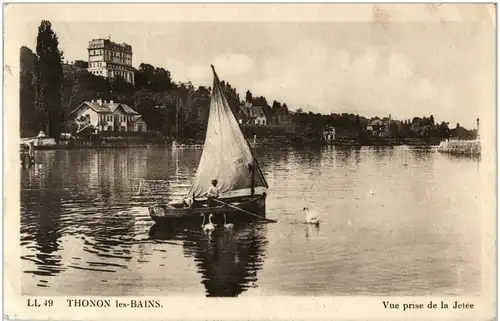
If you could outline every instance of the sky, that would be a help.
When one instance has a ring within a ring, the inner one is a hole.
[[[51,21],[67,60],[87,60],[87,45],[92,38],[109,38],[117,43],[126,42],[132,46],[134,67],[143,62],[169,70],[174,81],[190,81],[195,85],[211,86],[212,78],[210,64],[214,64],[220,78],[238,89],[242,98],[247,88],[256,96],[264,95],[270,104],[275,100],[286,103],[291,110],[302,109],[326,114],[348,112],[368,117],[393,115],[394,120],[433,115],[437,121],[449,121],[452,128],[457,122],[469,128],[475,128],[477,117],[484,116],[485,105],[494,101],[494,85],[495,59],[494,26],[485,7],[449,7],[445,10],[435,6],[419,6],[419,20],[409,13],[413,8],[389,6],[363,8],[363,18],[339,19],[338,11],[323,7],[321,11],[338,12],[334,19],[307,19],[307,10],[288,19],[286,9],[280,19],[266,19],[269,15],[265,8],[248,9],[244,19],[238,19],[238,13],[231,19],[195,19],[187,14],[191,9],[187,5],[181,9],[187,19],[147,19],[129,18],[121,14],[119,19],[84,21],[55,17]],[[50,14],[31,17],[21,26],[22,44],[35,50],[37,29],[41,19],[50,19]],[[101,17],[106,10],[94,9],[94,17]],[[355,14],[359,7],[346,11]],[[261,12],[264,19],[254,18]],[[169,8],[164,5],[165,18]],[[248,20],[249,12],[254,15]]]

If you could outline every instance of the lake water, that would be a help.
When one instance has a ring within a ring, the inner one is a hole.
[[[31,295],[184,295],[207,296],[300,295],[449,295],[474,294],[481,292],[481,242],[479,161],[438,154],[433,147],[342,148],[330,146],[319,148],[258,148],[256,152],[269,185],[266,217],[277,219],[278,223],[240,226],[233,231],[217,231],[209,238],[199,231],[165,230],[155,227],[146,207],[157,199],[166,201],[185,194],[195,173],[201,150],[172,151],[165,148],[39,151],[36,155],[37,167],[21,170],[21,204],[22,292]],[[315,210],[322,216],[319,228],[304,224],[304,205]]]

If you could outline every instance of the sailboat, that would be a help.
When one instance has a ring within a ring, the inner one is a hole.
[[[225,96],[221,84],[214,67],[211,65],[214,77],[206,135],[198,168],[190,189],[185,198],[180,200],[175,200],[165,204],[156,204],[149,207],[150,216],[156,223],[170,223],[180,220],[200,221],[200,215],[213,214],[216,222],[226,213],[228,218],[232,221],[246,221],[265,217],[265,210],[266,192],[268,185],[248,141],[246,140]],[[213,179],[217,179],[220,196],[216,201],[216,206],[208,206],[207,192]]]

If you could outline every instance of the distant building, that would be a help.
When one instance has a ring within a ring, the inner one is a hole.
[[[252,104],[247,102],[245,105],[239,107],[237,114],[238,123],[243,124],[268,125],[268,119],[263,106],[255,106]]]
[[[389,116],[389,118],[383,120],[377,119],[379,118],[372,119],[369,123],[367,127],[367,131],[371,132],[371,135],[375,137],[383,137],[388,136],[390,127],[391,120],[391,116]]]
[[[128,105],[111,101],[108,102],[100,100],[85,101],[72,112],[79,127],[78,132],[91,125],[99,131],[103,132],[110,131],[122,131],[143,132],[147,131],[147,126],[141,115],[131,108]]]
[[[336,138],[336,129],[332,126],[326,126],[323,132],[323,137],[325,141],[330,142],[334,141]]]
[[[77,67],[78,68],[87,69],[89,66],[87,61],[79,60],[75,60],[73,64],[73,66]]]
[[[120,44],[113,42],[109,39],[94,39],[89,42],[88,49],[88,71],[95,75],[107,78],[121,78],[127,82],[134,84],[134,70],[132,66],[132,47],[126,43]]]

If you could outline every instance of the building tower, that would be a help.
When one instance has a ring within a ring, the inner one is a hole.
[[[134,84],[134,70],[132,66],[132,47],[126,43],[120,44],[113,42],[109,39],[100,38],[89,41],[88,50],[88,71],[95,75],[107,78],[120,78],[129,83]]]
[[[480,128],[479,125],[479,118],[477,118],[477,126],[476,139],[478,140],[480,139],[479,128]]]

